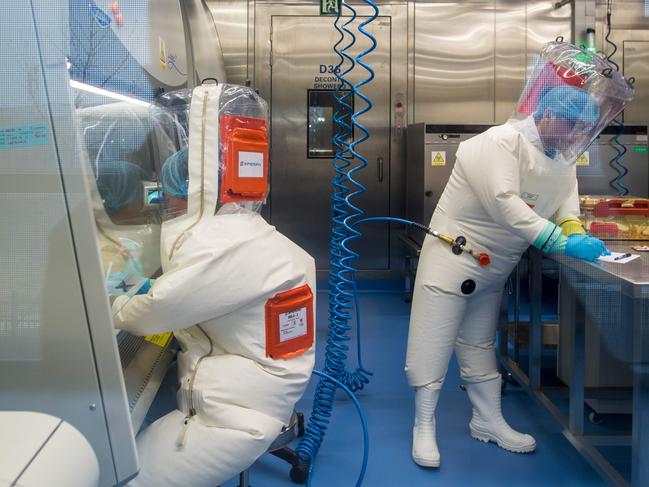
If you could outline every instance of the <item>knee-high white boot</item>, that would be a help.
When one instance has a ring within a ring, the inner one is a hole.
[[[502,416],[501,405],[501,378],[483,382],[467,384],[466,389],[473,407],[473,413],[470,425],[471,437],[484,442],[494,442],[503,449],[517,453],[528,453],[534,451],[536,447],[536,441],[532,436],[515,431],[510,427]]]
[[[433,389],[432,384],[416,388],[415,399],[416,412],[413,433],[412,455],[414,462],[423,467],[440,467],[440,456],[437,445],[436,438],[435,411],[440,392],[440,389]]]

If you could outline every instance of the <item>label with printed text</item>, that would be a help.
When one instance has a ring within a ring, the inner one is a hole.
[[[279,318],[280,324],[279,330],[280,338],[280,342],[284,342],[288,340],[307,335],[307,308],[304,307],[297,310],[280,314]]]

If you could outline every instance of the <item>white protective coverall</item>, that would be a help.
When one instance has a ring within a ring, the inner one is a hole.
[[[491,266],[483,267],[467,255],[454,256],[449,246],[428,235],[422,248],[414,290],[406,365],[406,373],[411,387],[433,383],[435,388],[441,388],[454,346],[463,378],[466,382],[480,382],[499,377],[494,353],[497,316],[504,284],[523,253],[541,233],[549,219],[556,222],[580,217],[575,164],[564,165],[545,156],[531,141],[537,135],[533,120],[529,118],[521,122],[509,122],[493,128],[460,144],[451,176],[430,222],[430,228],[448,235],[465,235],[469,244],[491,255]],[[462,284],[467,281],[475,282],[475,290],[469,294],[462,293]]]
[[[469,432],[476,439],[495,442],[504,449],[521,453],[534,451],[536,444],[533,437],[513,431],[503,418],[500,403],[500,383],[495,354],[495,331],[504,282],[529,245],[587,260],[596,260],[607,249],[602,241],[584,235],[580,224],[575,162],[577,158],[634,96],[632,84],[612,69],[605,59],[578,47],[558,41],[545,44],[510,121],[460,144],[452,174],[430,222],[431,228],[445,235],[465,236],[469,244],[480,252],[488,252],[492,265],[483,267],[466,255],[455,256],[449,247],[431,236],[426,236],[420,257],[414,292],[406,364],[407,377],[415,392],[416,415],[413,433],[413,458],[420,466],[439,467],[440,457],[436,442],[434,413],[451,354],[454,348],[473,409]]]
[[[163,273],[146,295],[132,297],[114,316],[115,326],[140,336],[173,330],[182,348],[178,356],[180,388],[177,396],[178,409],[156,421],[138,436],[137,443],[141,469],[131,486],[216,486],[250,466],[271,444],[289,420],[295,404],[303,394],[314,365],[314,347],[293,358],[275,359],[266,356],[265,305],[275,295],[308,284],[315,295],[315,264],[311,256],[278,232],[256,213],[229,203],[214,212],[219,193],[219,96],[222,86],[204,86],[194,89],[189,120],[189,193],[187,214],[163,223],[161,248]]]
[[[535,241],[550,220],[575,219],[579,214],[578,196],[575,165],[566,165],[549,158],[531,142],[538,134],[532,118],[521,121],[512,121],[493,128],[460,144],[453,172],[431,220],[429,227],[447,235],[464,235],[471,246],[490,255],[492,265],[484,267],[468,255],[454,255],[449,246],[429,235],[425,238],[418,265],[412,305],[405,371],[410,385],[416,387],[416,412],[412,456],[417,464],[427,467],[440,467],[440,457],[436,441],[434,413],[451,355],[454,349],[473,407],[473,415],[470,426],[472,436],[483,441],[493,441],[503,448],[520,453],[533,451],[536,446],[535,438],[512,430],[502,417],[500,406],[500,382],[495,353],[495,332],[504,283],[527,247]]]

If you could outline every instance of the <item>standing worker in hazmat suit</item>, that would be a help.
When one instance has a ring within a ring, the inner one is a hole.
[[[465,255],[453,255],[449,247],[436,238],[426,236],[419,262],[414,292],[405,369],[410,385],[416,388],[412,456],[417,465],[438,468],[440,460],[435,431],[435,410],[453,349],[474,411],[469,426],[471,436],[482,441],[493,441],[506,450],[520,453],[533,451],[536,446],[534,437],[514,431],[503,419],[500,406],[501,383],[495,357],[495,332],[504,283],[529,244],[547,253],[561,253],[592,262],[607,251],[602,241],[585,235],[579,220],[579,205],[575,163],[577,158],[633,97],[633,88],[618,72],[612,71],[603,59],[569,44],[556,42],[545,45],[512,119],[460,144],[452,174],[431,220],[430,228],[444,234],[465,236],[470,245],[491,255],[491,265],[483,266]]]
[[[257,212],[267,195],[268,159],[267,105],[249,88],[227,85],[204,85],[193,90],[167,94],[167,109],[159,109],[154,121],[158,126],[159,152],[164,164],[159,173],[167,207],[161,231],[162,276],[155,280],[147,294],[114,301],[114,326],[140,336],[173,331],[181,347],[178,358],[180,388],[177,395],[178,409],[157,420],[136,438],[141,470],[130,485],[214,487],[249,467],[271,445],[288,421],[310,378],[314,363],[315,260],[264,221]],[[186,151],[187,127],[180,120],[188,120],[189,143]]]

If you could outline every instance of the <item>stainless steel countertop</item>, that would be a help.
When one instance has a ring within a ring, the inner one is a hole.
[[[616,252],[639,254],[640,257],[626,264],[606,262],[591,263],[567,256],[549,255],[552,259],[569,268],[591,279],[604,283],[615,283],[621,285],[622,291],[636,298],[649,298],[649,252],[638,252],[631,249],[632,246],[641,245],[648,245],[648,241],[607,241],[606,245],[609,250]]]

